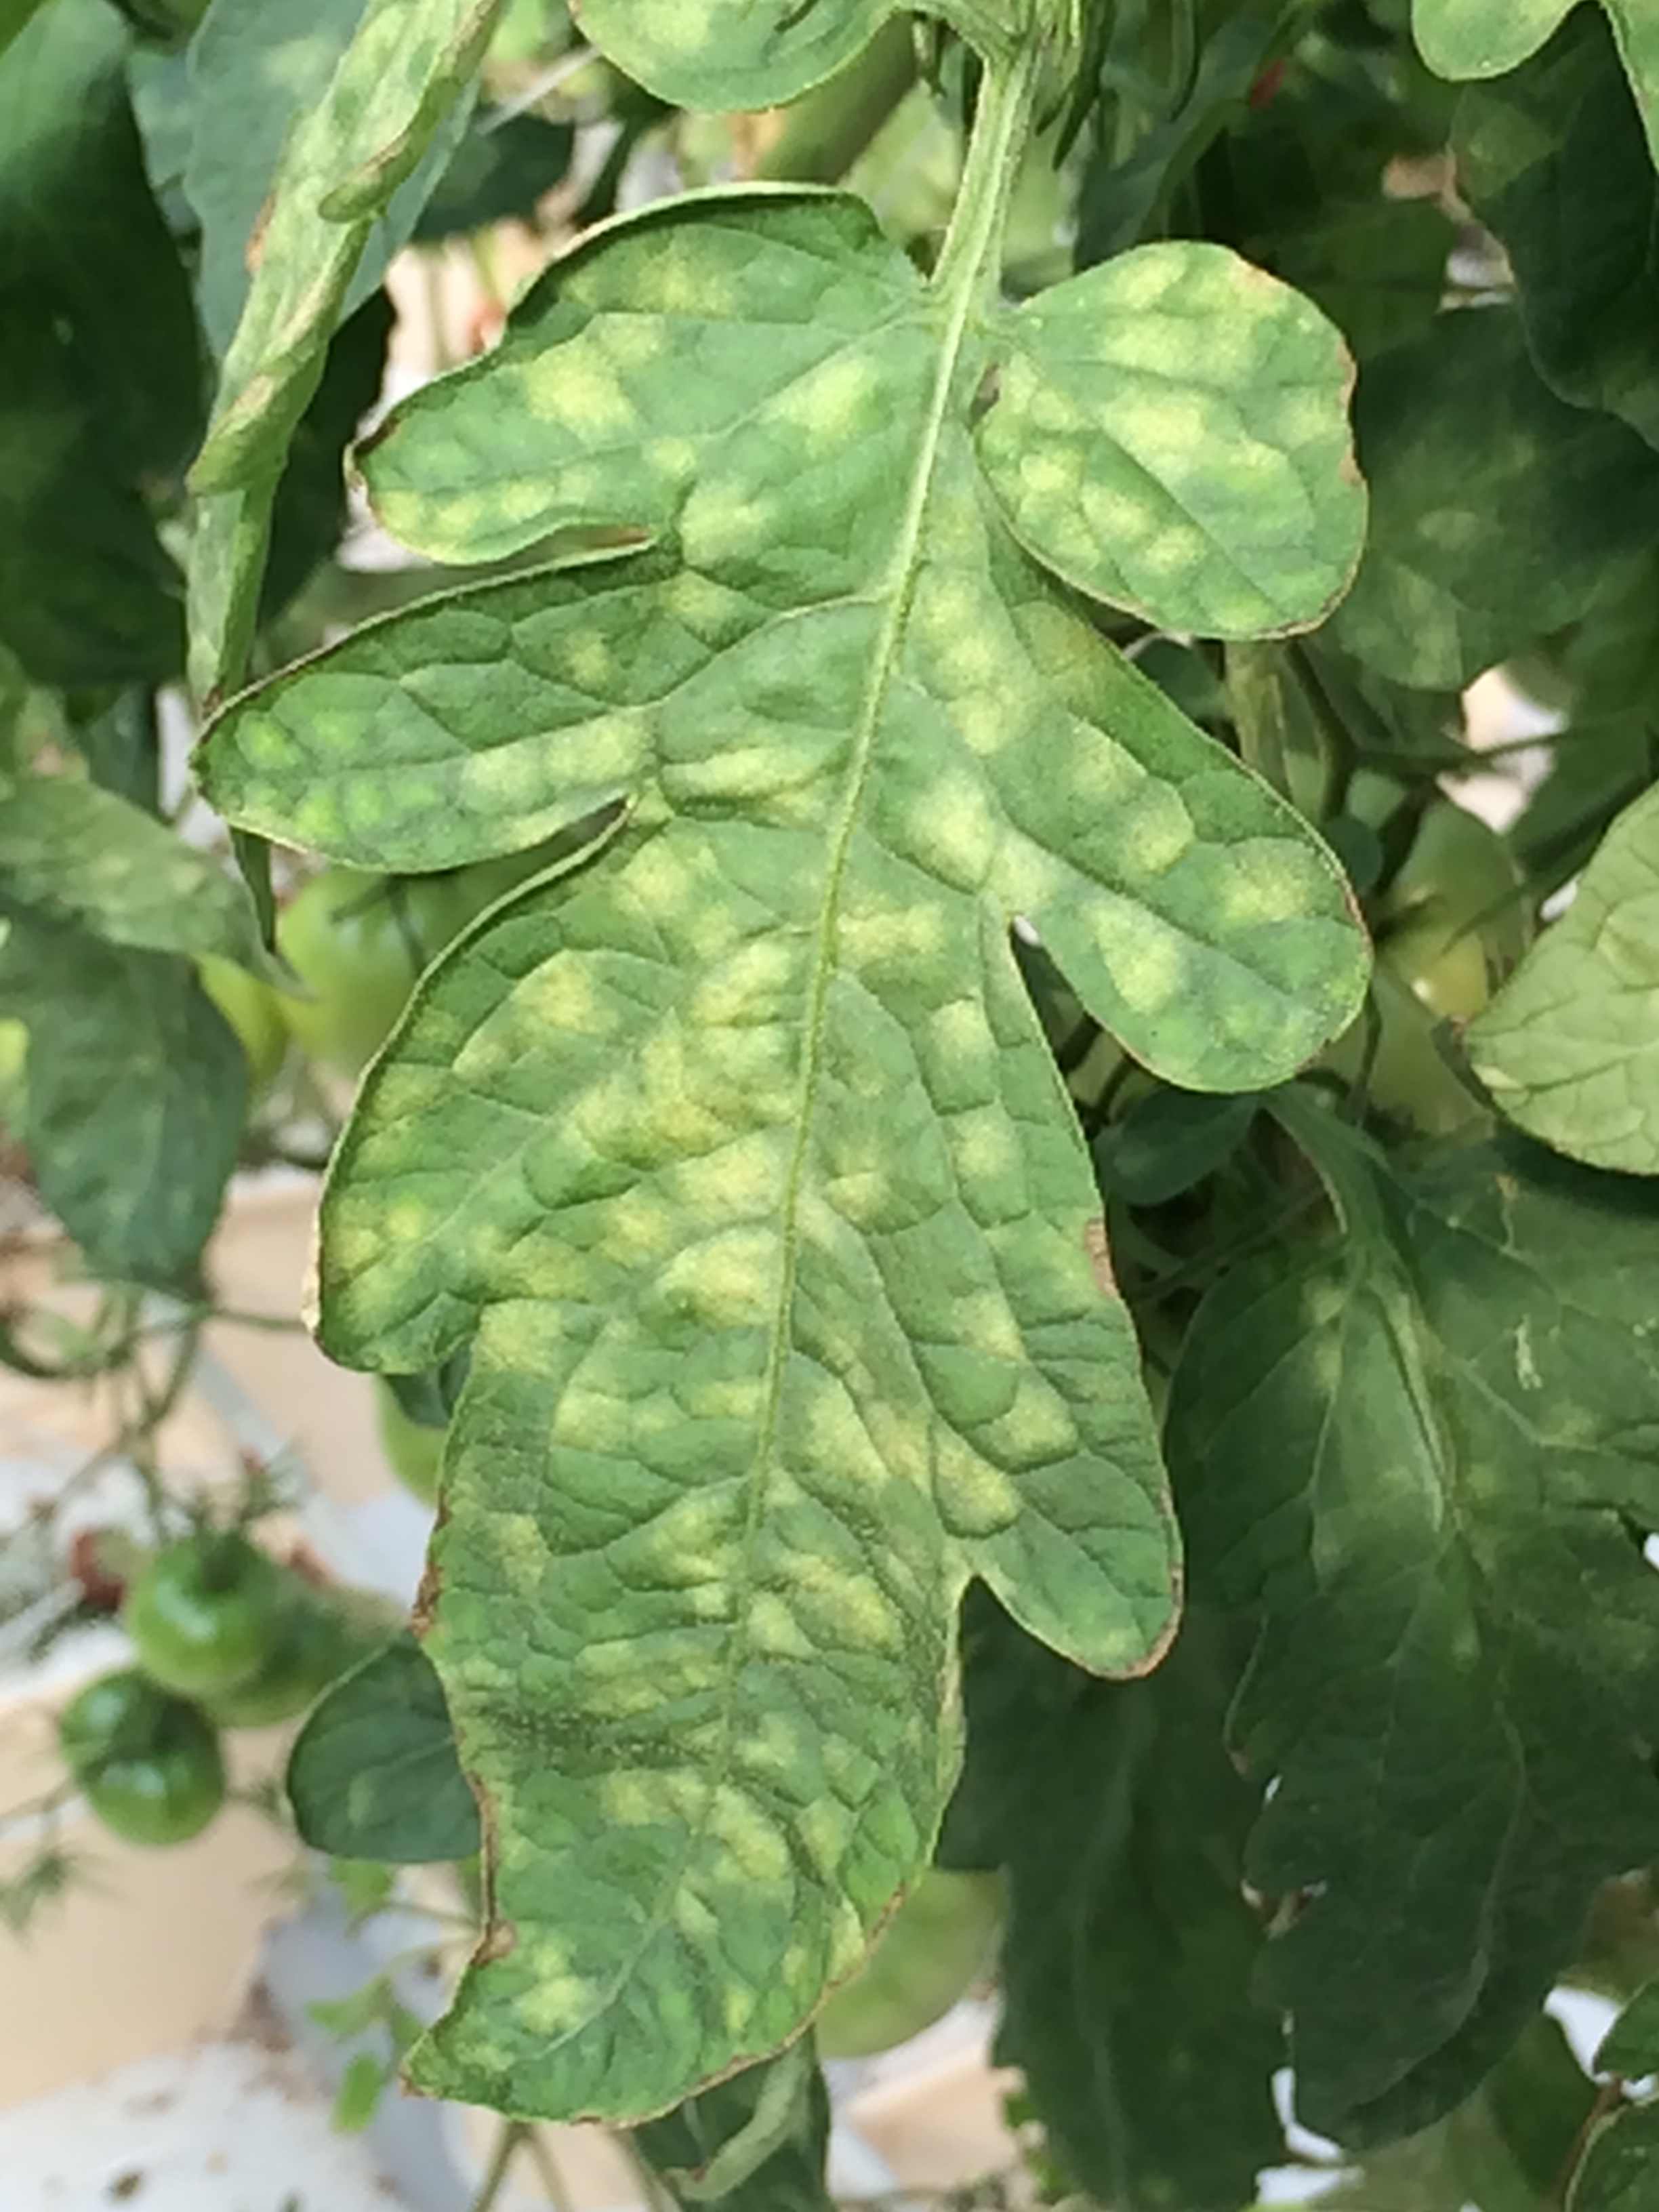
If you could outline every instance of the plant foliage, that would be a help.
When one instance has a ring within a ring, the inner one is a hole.
[[[679,2203],[828,2212],[829,2100],[810,2026],[930,1866],[1005,1874],[999,2039],[1044,2185],[1116,2212],[1242,2212],[1286,2150],[1281,2099],[1334,2146],[1316,2202],[1382,2212],[1633,2212],[1657,2190],[1650,1868],[1659,1861],[1659,1256],[1655,551],[1659,528],[1659,33],[1638,0],[754,0],[0,1],[0,1005],[5,1162],[101,1284],[125,1358],[148,1290],[211,1304],[210,1244],[236,1164],[323,1159],[314,1328],[443,1441],[441,1502],[414,1626],[336,1680],[297,1738],[286,1787],[301,1834],[344,1861],[483,1863],[477,1948],[408,2078],[511,2118],[611,2122]],[[540,236],[539,274],[365,433],[417,257],[459,238],[487,276],[514,220]],[[1474,682],[1498,668],[1543,708],[1480,785]],[[1543,2009],[1574,1984],[1633,2001],[1587,2071]],[[361,2124],[411,2025],[383,1988],[341,2109]],[[344,544],[350,484],[402,565],[365,569]],[[171,750],[181,717],[199,738],[185,794]],[[48,1373],[7,1322],[0,1358]]]

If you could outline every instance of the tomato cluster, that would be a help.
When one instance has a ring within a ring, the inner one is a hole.
[[[82,1796],[106,1826],[127,1842],[151,1846],[182,1843],[205,1830],[225,1802],[227,1785],[221,1730],[267,1726],[295,1716],[398,1625],[381,1601],[365,1593],[323,1591],[293,1567],[281,1565],[240,1532],[203,1531],[168,1544],[145,1561],[126,1589],[120,1611],[137,1663],[91,1681],[65,1708],[58,1724],[60,1749]]]

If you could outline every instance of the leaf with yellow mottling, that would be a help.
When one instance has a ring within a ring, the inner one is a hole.
[[[529,295],[500,349],[408,402],[364,457],[372,497],[399,537],[447,560],[495,560],[574,524],[620,532],[628,550],[480,584],[370,627],[233,706],[209,739],[204,781],[233,820],[367,865],[421,872],[529,845],[611,800],[627,818],[587,865],[538,878],[489,912],[428,975],[362,1091],[325,1197],[320,1267],[322,1340],[344,1363],[414,1372],[472,1346],[447,1449],[428,1640],[490,1832],[492,1932],[412,2068],[421,2087],[521,2113],[639,2117],[793,2039],[926,1863],[960,1758],[954,1625],[964,1585],[979,1576],[1033,1633],[1099,1673],[1145,1668],[1170,1632],[1176,1547],[1132,1328],[1105,1275],[1088,1156],[1008,947],[1011,917],[1030,913],[1079,995],[1146,1062],[1191,1088],[1249,1089],[1280,1080],[1352,1018],[1365,961],[1339,873],[1309,829],[1116,653],[1035,553],[1053,550],[1006,489],[1010,441],[975,450],[988,374],[1027,339],[994,303],[1004,195],[1035,88],[1030,64],[988,79],[956,228],[928,283],[848,198],[797,191],[705,196],[606,228]],[[1305,495],[1338,515],[1297,605],[1309,620],[1346,573],[1358,520],[1342,425],[1346,371],[1329,328],[1273,286],[1262,294],[1328,481]],[[1067,406],[1060,465],[1089,465]],[[1020,443],[1043,450],[1039,404]]]

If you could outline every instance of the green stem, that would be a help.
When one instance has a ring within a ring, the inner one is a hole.
[[[933,289],[946,296],[961,290],[969,308],[996,291],[1000,274],[1000,248],[1021,156],[1030,134],[1044,52],[1044,40],[1030,34],[1012,63],[987,68],[952,218],[933,274]]]
[[[506,2183],[513,2158],[529,2133],[529,2124],[518,2120],[505,2122],[498,2133],[489,2164],[471,2207],[471,2212],[494,2212]]]

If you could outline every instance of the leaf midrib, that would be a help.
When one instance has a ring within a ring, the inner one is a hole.
[[[988,271],[994,270],[1006,213],[1012,150],[1023,135],[1036,58],[1029,54],[1000,84],[988,83],[981,100],[980,141],[971,150],[957,216],[921,309],[942,301],[945,309],[939,364],[894,554],[888,614],[875,654],[844,786],[840,825],[831,850],[808,1003],[806,1037],[792,1150],[780,1214],[780,1281],[760,1424],[746,1480],[750,1499],[741,1540],[732,1647],[722,1686],[720,1749],[703,1773],[702,1815],[687,1832],[679,1860],[663,1890],[672,1895],[707,1832],[714,1796],[730,1771],[739,1677],[748,1656],[748,1596],[757,1579],[755,1565],[779,1426],[796,1280],[799,1212],[806,1178],[823,1054],[824,1011],[836,964],[836,936],[841,897],[886,702],[896,675],[921,568],[923,543],[952,400]],[[660,1912],[653,1917],[583,2021],[548,2048],[574,2040],[610,2008],[666,1923]],[[975,152],[989,185],[971,192]]]

